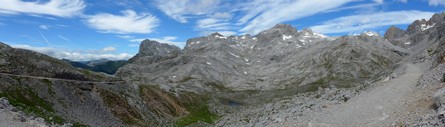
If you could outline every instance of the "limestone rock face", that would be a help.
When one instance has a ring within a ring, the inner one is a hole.
[[[313,85],[328,84],[340,87],[351,87],[376,78],[380,75],[390,72],[393,64],[400,60],[401,56],[395,52],[406,52],[402,49],[394,46],[377,34],[363,34],[359,36],[330,37],[307,29],[300,31],[290,25],[278,24],[272,28],[261,32],[257,35],[226,36],[216,33],[207,36],[194,38],[187,40],[187,44],[183,51],[154,56],[146,55],[137,55],[131,62],[120,69],[116,75],[126,80],[156,84],[164,88],[174,90],[187,90],[200,92],[227,89],[239,91],[244,90],[269,90],[291,88],[303,90],[308,89]]]
[[[146,56],[163,55],[168,54],[168,53],[176,51],[180,51],[181,50],[177,47],[172,45],[161,43],[159,43],[155,41],[146,39],[147,40],[145,40],[141,42],[139,51],[138,55]]]
[[[385,32],[384,37],[384,38],[389,40],[390,42],[395,40],[396,39],[401,37],[405,35],[406,33],[405,31],[401,29],[394,26],[392,26]]]

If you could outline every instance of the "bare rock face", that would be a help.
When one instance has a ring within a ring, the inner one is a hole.
[[[405,31],[401,29],[394,26],[392,26],[385,32],[384,37],[384,38],[391,42],[394,41],[394,40],[404,36],[406,33]]]
[[[379,77],[378,75],[390,72],[392,65],[402,57],[394,52],[399,50],[379,36],[365,34],[360,36],[335,38],[316,33],[306,29],[299,32],[290,25],[278,24],[272,28],[261,32],[255,36],[247,35],[226,37],[217,33],[207,36],[189,39],[182,53],[160,56],[155,59],[151,57],[144,57],[121,68],[116,75],[124,79],[139,82],[149,82],[171,90],[183,90],[203,92],[218,91],[227,89],[239,91],[244,90],[269,90],[290,88],[304,90],[311,90],[310,86],[319,85],[324,88],[328,84],[340,87],[350,87]]]
[[[421,48],[432,44],[432,43],[436,42],[441,38],[442,38],[445,33],[445,20],[445,13],[440,13],[442,14],[435,14],[429,19],[428,20],[424,19],[414,21],[413,23],[409,25],[406,31],[406,32],[398,28],[394,27],[389,28],[386,32],[385,35],[385,39],[387,39],[394,45],[404,48],[409,48],[415,51],[423,49]]]
[[[163,55],[167,54],[171,52],[178,51],[180,51],[181,50],[177,47],[172,45],[161,43],[159,43],[155,41],[146,39],[147,40],[142,41],[140,47],[138,55],[146,56]]]

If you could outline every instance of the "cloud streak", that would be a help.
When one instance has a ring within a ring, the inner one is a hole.
[[[312,30],[326,34],[333,33],[346,33],[359,32],[370,29],[378,27],[394,25],[409,24],[418,19],[426,19],[432,16],[435,12],[426,12],[413,10],[411,11],[402,11],[382,12],[367,14],[354,15],[341,17],[331,20],[325,22],[319,25],[311,27]]]
[[[339,7],[347,3],[355,1],[353,0],[334,0],[336,1],[330,0],[298,0],[300,1],[285,2],[279,3],[275,6],[271,6],[266,10],[260,13],[256,17],[252,18],[248,24],[240,30],[242,32],[256,34],[263,30],[270,28],[276,24],[297,19],[309,16],[325,11]]]
[[[139,34],[143,34],[152,33],[155,27],[156,28],[159,24],[160,20],[156,17],[152,15],[143,13],[139,14],[132,10],[127,10],[120,12],[123,14],[121,15],[115,15],[106,13],[102,13],[90,16],[87,16],[87,18],[85,22],[91,27],[98,30],[100,32],[106,33],[127,34],[135,33]]]
[[[47,15],[61,17],[70,17],[81,14],[83,10],[86,6],[83,0],[51,0],[48,2],[35,1],[33,2],[27,2],[19,0],[1,0],[0,3],[0,13],[7,14],[26,14],[43,15]]]
[[[113,54],[109,53],[95,53],[98,52],[103,52],[101,51],[82,51],[76,50],[78,51],[72,51],[58,48],[44,47],[36,47],[28,45],[12,45],[12,47],[17,48],[32,50],[41,53],[48,55],[55,58],[62,59],[67,59],[75,61],[84,61],[101,59],[106,58],[104,59],[117,60],[122,60],[131,58],[133,55],[126,53]]]
[[[201,15],[210,14],[218,10],[218,5],[222,2],[219,0],[154,0],[158,8],[165,14],[177,21],[183,23],[187,23],[189,18],[193,17],[194,16]]]
[[[183,47],[185,46],[185,42],[181,42],[175,41],[177,38],[178,37],[170,36],[164,36],[166,37],[158,38],[149,38],[147,39],[152,40],[162,43],[164,43],[177,46],[182,48]],[[137,38],[135,39],[131,39],[128,41],[133,42],[137,42],[137,43],[141,42],[147,38]],[[133,43],[132,45],[130,45],[128,46],[134,47]]]
[[[429,1],[429,5],[433,6],[444,5],[445,5],[445,0],[427,0]]]

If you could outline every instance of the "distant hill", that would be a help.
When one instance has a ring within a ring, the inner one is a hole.
[[[127,63],[127,61],[125,60],[113,60],[103,59],[88,61],[73,61],[65,59],[62,60],[65,61],[69,63],[73,66],[79,68],[85,69],[97,72],[103,72],[112,75],[121,67]]]

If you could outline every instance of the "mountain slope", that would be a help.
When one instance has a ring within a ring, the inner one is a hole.
[[[122,126],[173,125],[175,120],[195,112],[193,109],[186,107],[186,105],[205,105],[205,103],[199,104],[199,97],[190,95],[174,96],[155,87],[147,87],[143,84],[137,85],[119,79],[115,77],[72,67],[67,63],[36,52],[22,49],[16,49],[0,42],[0,97],[5,97],[14,106],[28,115],[44,118],[48,125],[53,124],[73,123],[77,125],[100,126]]]
[[[170,89],[201,91],[214,91],[223,88],[237,91],[246,90],[269,90],[302,87],[311,84],[326,86],[327,83],[339,87],[351,87],[378,78],[380,74],[390,73],[392,66],[402,58],[397,52],[406,52],[399,48],[395,47],[385,40],[378,36],[360,35],[361,36],[333,38],[307,30],[299,32],[290,25],[280,24],[270,29],[264,31],[253,37],[249,35],[225,37],[217,33],[204,37],[189,39],[183,51],[161,55],[157,55],[157,59],[140,57],[144,54],[139,54],[118,71],[116,75],[126,80],[145,82],[154,82],[163,87]]]

